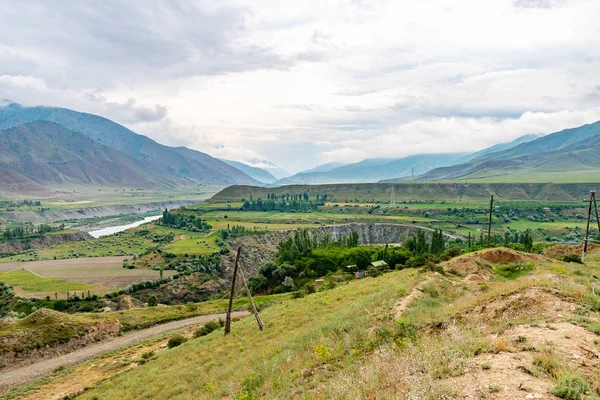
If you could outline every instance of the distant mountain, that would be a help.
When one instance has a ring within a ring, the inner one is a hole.
[[[263,169],[273,175],[277,179],[281,179],[290,176],[291,174],[290,172],[268,160],[264,159],[252,159],[247,161],[247,163],[255,167]]]
[[[456,165],[457,164],[465,163],[477,158],[488,154],[505,150],[512,148],[520,144],[532,141],[540,137],[541,135],[529,134],[520,137],[510,142],[497,144],[474,153],[468,155],[456,161]]]
[[[277,180],[277,178],[267,171],[261,168],[254,167],[240,162],[230,160],[222,159],[218,159],[236,168],[241,171],[245,172],[246,174],[260,182],[265,183],[271,183]]]
[[[389,158],[382,158],[368,159],[355,163],[346,165],[323,172],[303,172],[275,182],[276,185],[300,184],[354,183],[362,183],[377,182],[383,179],[388,179],[412,175],[414,169],[414,174],[421,174],[431,169],[441,166],[449,165],[466,154],[457,152],[456,154],[420,154],[397,159]]]
[[[162,145],[142,135],[137,134],[121,125],[102,117],[61,108],[45,107],[23,107],[17,104],[12,103],[0,108],[0,137],[5,138],[7,130],[20,127],[28,136],[44,138],[46,144],[62,156],[68,153],[79,154],[85,149],[77,149],[72,146],[90,146],[94,143],[104,147],[93,147],[98,153],[102,152],[106,162],[114,161],[115,165],[125,168],[121,180],[109,169],[104,177],[99,170],[97,175],[93,166],[82,164],[73,164],[72,168],[78,168],[91,174],[86,178],[82,176],[76,177],[77,171],[67,171],[55,170],[47,175],[48,181],[44,180],[39,174],[32,176],[32,180],[44,185],[62,182],[115,185],[121,186],[146,187],[153,185],[168,187],[205,185],[224,186],[235,184],[258,184],[259,182],[237,169],[204,153],[182,147],[175,148]],[[24,157],[23,168],[28,165],[26,146],[18,135],[11,135],[9,146],[14,146],[23,150],[19,157]],[[60,134],[70,135],[77,138],[75,144],[65,143]],[[39,151],[36,162],[42,162],[44,157],[53,156]],[[19,173],[26,172],[15,169],[18,162],[13,158],[10,169]],[[55,124],[28,124],[43,121]],[[90,163],[94,163],[99,160],[91,158]],[[88,138],[87,143],[79,135]],[[104,164],[107,169],[111,164]]]
[[[327,172],[333,169],[348,165],[347,163],[335,162],[329,162],[331,163],[327,163],[319,165],[311,169],[303,171],[300,172],[302,173],[323,172]]]
[[[600,174],[600,120],[598,122],[572,129],[568,129],[529,141],[508,149],[482,155],[465,163],[434,169],[418,177],[417,181],[468,180],[478,180],[516,182],[596,182]]]
[[[123,186],[148,188],[153,186],[173,187],[177,184],[159,175],[152,176],[151,171],[145,171],[142,163],[127,154],[95,142],[86,136],[49,121],[37,121],[4,130],[0,135],[0,164],[9,169],[41,185],[62,185],[66,184]]]

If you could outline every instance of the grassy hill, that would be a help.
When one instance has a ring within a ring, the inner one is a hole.
[[[112,375],[101,362],[96,369],[95,385],[80,395],[81,399],[128,398],[159,398],[163,399],[212,398],[248,399],[263,398],[291,399],[348,398],[417,398],[421,399],[488,398],[493,399],[520,398],[537,393],[547,398],[587,399],[600,393],[597,369],[600,298],[592,288],[596,283],[592,273],[598,254],[591,265],[584,266],[498,248],[469,254],[450,260],[435,272],[409,269],[387,273],[379,277],[356,280],[266,308],[261,313],[266,329],[260,332],[252,316],[234,323],[231,336],[223,336],[222,328],[200,338],[193,338],[173,349],[158,349],[151,359],[104,381],[102,375]],[[70,376],[77,377],[77,369],[55,376],[54,381],[67,383]],[[7,397],[30,398],[39,389],[17,392]]]
[[[545,183],[398,183],[363,183],[361,184],[301,185],[294,185],[271,188],[237,185],[226,188],[213,196],[210,201],[238,201],[252,197],[256,199],[261,198],[266,199],[269,193],[281,194],[301,194],[306,193],[310,196],[327,194],[329,201],[344,202],[370,202],[375,201],[390,202],[392,187],[394,188],[396,202],[421,200],[479,202],[489,202],[489,197],[493,194],[497,200],[533,200],[556,201],[578,201],[587,196],[590,190],[600,189],[600,184],[592,183],[564,183],[559,184]]]

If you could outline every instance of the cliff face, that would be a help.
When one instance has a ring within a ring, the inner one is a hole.
[[[19,253],[27,248],[36,249],[44,248],[53,246],[68,242],[83,240],[87,240],[92,238],[87,232],[77,232],[58,234],[50,234],[40,238],[33,239],[29,241],[0,242],[0,253]]]
[[[46,210],[42,212],[25,211],[23,212],[8,212],[1,215],[2,218],[8,221],[23,222],[31,222],[36,224],[69,220],[116,216],[123,214],[128,214],[143,213],[154,210],[172,209],[186,205],[199,203],[197,201],[167,201],[163,202],[153,202],[141,204],[129,205],[100,206],[77,209],[55,210]]]
[[[255,275],[261,264],[275,257],[277,250],[277,244],[286,238],[293,235],[296,230],[270,232],[263,235],[254,235],[242,237],[230,243],[233,250],[221,258],[222,265],[227,277],[232,273],[237,249],[241,244],[242,248],[240,260],[247,276]],[[311,234],[322,240],[327,234],[333,238],[347,235],[354,231],[359,233],[359,244],[371,244],[402,243],[408,236],[416,236],[420,230],[425,230],[427,236],[431,235],[432,229],[414,225],[396,224],[350,224],[346,225],[318,227],[308,230]]]

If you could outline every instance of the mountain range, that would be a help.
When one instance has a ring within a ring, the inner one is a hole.
[[[277,179],[272,173],[264,169],[256,167],[251,166],[237,161],[228,160],[224,159],[218,159],[244,172],[250,176],[258,181],[269,184],[275,182]]]
[[[145,136],[137,134],[121,125],[100,116],[55,107],[25,107],[12,103],[0,108],[0,165],[5,172],[0,177],[0,187],[7,187],[19,181],[30,183],[21,190],[36,191],[61,185],[84,186],[91,185],[144,188],[170,188],[202,185],[225,186],[233,184],[260,184],[260,182],[239,169],[201,152],[182,147],[169,147],[158,143]]]
[[[497,151],[483,153],[465,162],[433,169],[416,177],[414,181],[448,181],[527,182],[597,182],[600,176],[600,121],[572,129],[568,129],[531,140]],[[406,178],[399,177],[385,182],[397,182],[406,181]]]
[[[184,147],[171,147],[160,144],[123,126],[100,116],[54,107],[24,107],[14,103],[0,107],[0,193],[21,193],[44,195],[65,187],[96,186],[139,188],[177,188],[204,185],[218,187],[233,185],[269,185],[351,183],[422,181],[553,182],[597,182],[600,171],[600,122],[562,131],[545,136],[525,135],[511,142],[498,144],[474,153],[420,154],[399,158],[373,158],[347,164],[332,162],[286,177],[287,172],[266,160],[256,160],[250,165],[236,161],[214,158],[207,154]]]
[[[454,154],[419,154],[397,159],[391,158],[376,158],[366,159],[356,163],[343,165],[329,169],[327,165],[318,167],[310,171],[301,173],[276,181],[275,185],[304,184],[352,183],[363,183],[376,182],[380,180],[408,176],[415,174],[421,174],[434,168],[449,165],[467,154],[456,153]]]

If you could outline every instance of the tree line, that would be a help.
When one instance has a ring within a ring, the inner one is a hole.
[[[47,233],[61,231],[65,229],[65,225],[61,224],[56,226],[46,224],[42,224],[37,226],[30,225],[26,225],[22,227],[8,228],[3,232],[2,237],[5,241],[13,240],[17,240],[26,238],[43,236]]]
[[[162,215],[158,222],[161,225],[171,227],[173,228],[186,230],[194,232],[204,232],[210,230],[212,226],[202,219],[200,216],[181,213],[173,213],[165,209]]]

